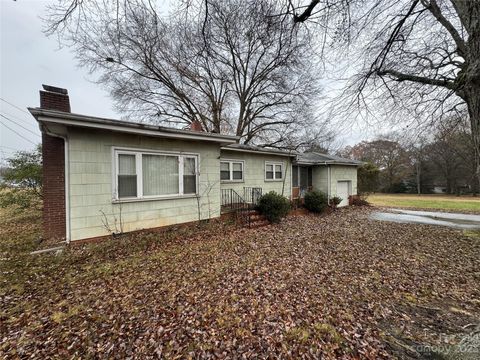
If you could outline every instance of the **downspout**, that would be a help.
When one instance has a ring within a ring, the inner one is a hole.
[[[65,201],[66,223],[66,231],[65,238],[67,244],[69,244],[71,240],[70,232],[71,228],[70,219],[70,212],[69,189],[69,145],[68,138],[65,136],[50,132],[45,125],[43,127],[46,134],[50,136],[60,138],[64,140],[64,172],[65,185],[64,183],[65,189]]]
[[[325,160],[325,164],[327,167],[327,201],[328,205],[330,205],[331,187],[331,171],[330,166]]]

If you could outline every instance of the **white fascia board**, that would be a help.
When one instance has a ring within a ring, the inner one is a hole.
[[[277,152],[269,151],[253,150],[249,149],[231,148],[227,146],[228,147],[222,147],[221,150],[226,151],[232,151],[250,153],[259,154],[272,155],[286,157],[296,157],[296,154],[292,154]]]
[[[166,138],[215,142],[223,144],[233,144],[237,142],[237,137],[225,135],[217,135],[210,133],[203,133],[195,134],[185,130],[169,129],[165,131],[161,129],[149,129],[147,126],[143,127],[139,124],[133,123],[129,126],[124,123],[114,124],[114,120],[108,120],[104,122],[101,122],[96,119],[89,121],[87,116],[81,116],[81,119],[75,118],[79,115],[69,114],[66,113],[61,116],[40,113],[45,110],[29,109],[39,123],[63,124],[62,125],[105,130],[127,133]]]
[[[38,121],[40,122],[62,124],[64,125],[96,129],[107,130],[135,134],[158,137],[185,140],[191,140],[206,141],[224,143],[236,143],[236,139],[232,139],[204,136],[199,136],[194,134],[172,133],[156,130],[133,128],[115,125],[94,123],[84,121],[72,120],[66,120],[39,116]]]
[[[321,162],[314,162],[300,161],[296,161],[295,160],[294,165],[298,165],[317,166],[335,165],[342,166],[360,166],[363,164],[349,163],[343,163],[331,161]]]

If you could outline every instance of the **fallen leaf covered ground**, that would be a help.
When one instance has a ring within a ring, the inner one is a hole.
[[[101,243],[70,248],[58,255],[28,255],[38,245],[39,221],[36,214],[0,214],[1,280],[0,357],[65,358],[77,357],[152,358],[396,358],[419,358],[432,349],[453,344],[480,322],[480,240],[462,235],[461,231],[441,227],[380,222],[367,219],[371,208],[343,209],[325,216],[293,216],[278,224],[255,229],[237,229],[231,225],[217,223],[198,228],[156,233],[136,234]]]

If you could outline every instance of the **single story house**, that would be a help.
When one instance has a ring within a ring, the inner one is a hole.
[[[337,156],[324,154],[315,152],[307,152],[309,153],[298,154],[293,164],[293,175],[292,190],[295,197],[302,196],[304,192],[313,189],[319,190],[327,194],[329,199],[335,196],[342,198],[339,206],[347,206],[351,195],[357,195],[357,172],[358,166],[361,166],[362,162],[343,158]]]
[[[359,162],[318,153],[299,154],[295,152],[261,148],[238,144],[238,137],[204,132],[193,129],[186,130],[89,116],[71,113],[67,90],[44,85],[40,93],[40,108],[28,108],[39,124],[42,134],[44,211],[44,236],[69,241],[89,239],[112,234],[159,227],[219,217],[225,205],[237,202],[255,202],[262,193],[274,191],[291,199],[301,197],[307,189],[320,189],[330,197],[339,196],[343,199],[341,205],[348,205],[348,198],[357,193],[357,169]]]

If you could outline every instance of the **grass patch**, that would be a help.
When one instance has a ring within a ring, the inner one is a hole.
[[[480,230],[464,230],[463,233],[465,236],[471,238],[476,239],[480,239]]]
[[[459,196],[433,195],[394,194],[372,194],[367,199],[372,205],[390,207],[403,207],[423,209],[433,209],[451,211],[459,211],[480,212],[480,198],[476,198],[471,196]]]

